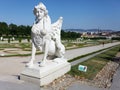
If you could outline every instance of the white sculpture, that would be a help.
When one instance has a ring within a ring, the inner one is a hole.
[[[1,42],[3,39],[2,35],[0,38]]]
[[[42,3],[40,3],[36,6],[35,6],[33,11],[35,16],[36,16],[36,18],[31,30],[32,42],[32,54],[30,62],[26,65],[29,67],[32,67],[34,64],[33,63],[35,59],[35,55],[37,47],[40,51],[44,52],[44,54],[42,62],[41,61],[40,66],[45,66],[46,62],[47,59],[51,59],[52,58],[53,60],[60,59],[64,58],[65,48],[63,44],[61,42],[61,29],[63,18],[61,17],[56,21],[58,22],[56,22],[52,24],[51,25],[51,20],[48,14],[48,12],[44,4]]]

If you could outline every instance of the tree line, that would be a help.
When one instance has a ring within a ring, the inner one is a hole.
[[[22,37],[26,36],[30,36],[31,30],[31,26],[19,25],[18,27],[16,24],[12,24],[12,23],[8,25],[6,22],[0,22],[0,36],[4,36],[9,37],[10,36],[17,37],[22,36]]]
[[[27,25],[28,26],[23,25],[19,25],[19,26],[15,24],[12,23],[8,25],[6,22],[0,22],[0,37],[14,37],[19,38],[20,37],[25,38],[26,37],[30,37],[31,33],[31,26]],[[68,31],[70,32],[65,32],[63,29],[61,32],[61,38],[64,39],[75,39],[80,37],[80,33],[72,32]]]

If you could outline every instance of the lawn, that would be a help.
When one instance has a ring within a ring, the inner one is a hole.
[[[71,71],[67,73],[73,76],[78,76],[82,78],[83,77],[87,79],[92,80],[103,67],[116,55],[119,50],[120,46],[115,46],[117,47],[113,47],[113,48],[109,50],[94,57],[89,59],[88,60],[83,62],[71,67]],[[87,68],[87,72],[83,72],[78,70],[78,65],[82,65],[87,66],[88,70]]]
[[[31,43],[1,43],[0,45],[0,49],[9,48],[19,48],[23,49],[27,48],[31,48]]]
[[[29,42],[24,43],[20,42],[22,43],[1,43],[0,46],[0,54],[4,54],[4,56],[27,56],[32,54],[30,54],[31,52],[31,47],[32,47],[30,42],[28,43]],[[73,41],[67,41],[63,42],[64,46],[65,46],[66,50],[80,48],[89,46],[93,46],[98,44],[102,44],[98,42],[100,42],[101,41],[91,40],[85,40],[78,42],[75,40],[76,41],[71,40]],[[20,51],[24,53],[22,54],[17,54],[19,51],[20,53]],[[18,51],[13,49],[12,51],[12,48],[18,49]],[[40,51],[37,50],[37,53],[40,54]],[[11,49],[12,52],[10,52],[9,48],[10,49]],[[14,55],[13,51],[16,52]],[[9,51],[7,51],[8,49]],[[104,41],[105,43],[105,40]],[[106,41],[107,43],[107,40]]]

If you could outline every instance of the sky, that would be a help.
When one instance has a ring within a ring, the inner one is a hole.
[[[63,18],[63,24],[62,28],[65,29],[71,29],[69,28],[76,29],[110,29],[120,31],[120,0],[0,0],[0,22],[5,22],[9,24],[12,23],[18,25],[32,25],[35,19],[35,17],[33,14],[33,9],[35,5],[39,4],[39,2],[43,2],[47,8],[48,12],[48,13],[51,18],[52,23],[55,22],[61,15]]]

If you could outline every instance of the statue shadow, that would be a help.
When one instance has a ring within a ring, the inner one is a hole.
[[[20,80],[20,75],[11,75],[17,78],[16,79]]]
[[[26,64],[30,61],[24,61],[20,63]]]

